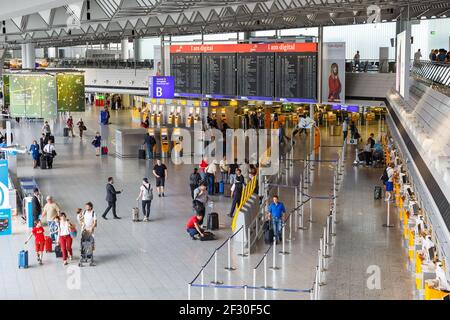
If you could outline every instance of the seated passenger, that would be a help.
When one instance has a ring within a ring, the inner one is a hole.
[[[204,231],[200,226],[200,222],[203,218],[200,213],[196,213],[196,215],[192,216],[188,221],[186,225],[186,230],[189,234],[191,236],[192,240],[197,240],[199,239],[195,236],[198,234],[202,237],[204,236]]]

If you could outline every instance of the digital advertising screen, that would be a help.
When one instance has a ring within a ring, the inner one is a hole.
[[[337,102],[343,103],[345,99],[345,42],[331,42],[323,44],[323,57],[322,80],[322,102]]]
[[[85,112],[85,99],[84,74],[78,74],[60,73],[56,75],[57,89],[57,112]]]

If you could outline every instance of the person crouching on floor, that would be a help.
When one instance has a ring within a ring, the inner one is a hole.
[[[203,218],[200,213],[196,213],[196,215],[192,216],[188,221],[186,226],[186,230],[189,234],[191,236],[192,240],[196,240],[199,239],[195,236],[198,234],[202,237],[204,236],[204,231],[200,226],[200,220],[201,222]]]

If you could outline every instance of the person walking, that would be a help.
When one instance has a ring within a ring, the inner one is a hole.
[[[422,57],[421,51],[419,48],[418,50],[414,55],[414,66],[416,67],[420,66],[420,61]]]
[[[93,235],[95,230],[97,226],[97,217],[95,211],[94,211],[92,202],[88,202],[85,204],[85,208],[83,212],[83,210],[79,209],[77,215],[77,219],[81,227],[81,231],[86,231]]]
[[[199,165],[200,171],[200,175],[203,181],[205,179],[206,173],[205,171],[208,166],[207,158],[205,156],[201,161]]]
[[[79,131],[80,139],[82,139],[83,133],[83,131],[86,131],[87,129],[81,117],[77,124]]]
[[[357,130],[356,125],[354,121],[352,121],[350,125],[351,139],[358,139],[355,136],[357,132]]]
[[[392,195],[394,188],[394,183],[393,185],[394,177],[395,169],[394,171],[395,166],[394,163],[390,163],[388,167],[386,169],[387,176],[386,187],[386,194],[385,201],[390,201],[391,197],[392,199]]]
[[[354,68],[356,69],[358,65],[358,70],[360,66],[360,54],[358,50],[357,52],[354,56]]]
[[[75,137],[73,130],[74,124],[72,116],[69,116],[69,117],[66,122],[67,128],[69,129],[69,133],[70,133],[72,137]]]
[[[41,213],[42,213],[42,209],[40,196],[41,196],[38,188],[35,188],[33,191],[32,204],[32,212],[33,220],[34,222],[39,221]]]
[[[165,164],[162,164],[161,160],[159,159],[158,159],[156,164],[153,169],[153,174],[156,178],[156,185],[159,197],[165,197],[164,190],[165,184],[165,180],[166,180],[168,176],[167,172],[167,168]]]
[[[229,168],[226,157],[225,155],[221,161],[220,160],[219,167],[221,175],[221,181],[225,183],[228,181],[228,174]]]
[[[154,136],[149,133],[146,133],[144,139],[144,144],[146,145],[147,149],[148,160],[149,159],[153,159],[153,151],[154,147],[156,144],[156,140]]]
[[[201,179],[202,180],[200,175],[198,172],[198,168],[194,168],[194,170],[191,174],[189,178],[189,183],[191,192],[191,196],[194,201],[194,190],[197,189],[200,184]]]
[[[153,199],[153,190],[149,181],[148,178],[143,178],[143,180],[142,184],[140,188],[140,192],[137,198],[137,201],[142,198],[142,210],[144,218],[143,219],[144,222],[149,221],[151,202]]]
[[[348,131],[349,124],[348,126],[348,118],[345,118],[342,124],[343,138],[344,143],[348,142],[347,141]]]
[[[45,221],[48,225],[50,229],[53,223],[54,225],[54,221],[55,217],[59,216],[60,210],[61,212],[60,208],[51,195],[46,196],[46,203],[42,211],[42,215],[40,219],[43,223],[45,226]]]
[[[67,218],[65,213],[61,211],[60,215],[59,230],[59,242],[63,257],[63,264],[66,265],[68,264],[67,260],[69,259],[71,262],[73,254],[72,249],[72,239],[70,233],[71,228],[72,228],[71,224]]]
[[[279,199],[278,195],[274,195],[273,197],[273,201],[268,207],[268,219],[272,221],[273,228],[274,232],[274,235],[277,240],[277,241],[281,241],[281,235],[283,219],[283,215],[284,215],[286,211],[283,203],[279,201]]]
[[[208,166],[205,171],[206,173],[206,177],[208,192],[209,194],[213,195],[215,190],[214,191],[215,183],[215,177],[217,170],[217,161],[215,160],[213,160]]]
[[[236,207],[240,205],[243,190],[245,185],[244,178],[242,174],[240,169],[236,169],[236,177],[235,177],[233,185],[231,189],[232,204],[228,216],[232,218],[234,215]]]
[[[48,144],[44,147],[43,152],[45,156],[43,161],[47,161],[47,165],[49,169],[52,169],[54,156],[55,157],[57,156],[56,151],[54,146],[54,142],[50,139],[48,140]]]
[[[36,168],[39,160],[40,154],[39,150],[40,150],[39,144],[38,144],[36,140],[33,140],[33,142],[30,147],[29,150],[29,151],[31,154],[33,162],[33,168]]]
[[[40,150],[43,150],[45,146],[46,146],[48,142],[48,139],[45,134],[46,133],[42,133],[40,140],[39,147],[40,145]]]
[[[236,162],[238,161],[237,158],[235,158],[233,163],[229,165],[229,172],[228,170],[229,182],[230,184],[234,184],[234,183],[236,176],[236,171],[239,167],[238,163]]]
[[[119,191],[116,191],[113,185],[114,181],[113,177],[108,177],[108,182],[106,186],[106,200],[108,204],[108,205],[102,216],[105,220],[107,220],[106,216],[108,212],[112,209],[112,211],[114,219],[122,219],[116,214],[116,210],[117,194],[121,194],[123,190]]]
[[[26,245],[32,236],[36,237],[35,238],[35,251],[37,255],[37,259],[40,266],[44,263],[42,261],[44,252],[45,244],[44,229],[40,220],[35,220],[34,226],[29,236],[25,242]]]
[[[48,139],[51,135],[51,129],[49,124],[48,121],[45,121],[43,126],[42,129],[42,133],[45,134],[46,138]]]
[[[100,156],[101,142],[101,137],[99,132],[96,132],[95,136],[91,143],[95,149],[96,153],[96,156]]]

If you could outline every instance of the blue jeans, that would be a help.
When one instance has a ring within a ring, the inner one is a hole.
[[[278,241],[281,241],[282,227],[282,220],[283,219],[279,218],[272,217],[272,219],[274,235]]]
[[[196,228],[188,228],[187,231],[191,237],[193,237],[198,234],[198,232]]]
[[[147,149],[148,157],[149,159],[153,159],[153,148],[151,144],[147,144]]]
[[[213,195],[214,193],[214,175],[210,174],[207,174],[207,181],[208,187],[207,185],[208,194]]]

